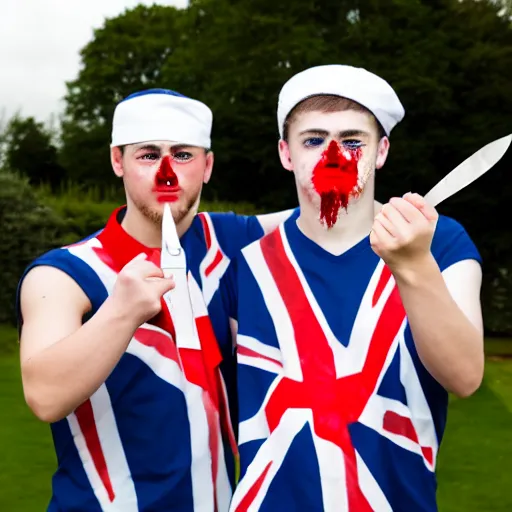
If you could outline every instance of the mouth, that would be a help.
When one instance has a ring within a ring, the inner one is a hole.
[[[319,172],[317,171],[314,175],[315,180],[320,180],[327,184],[329,182],[337,183],[340,182],[345,182],[348,180],[352,181],[354,178],[355,180],[359,173],[352,171],[351,169],[343,168],[338,166],[326,167]]]
[[[331,170],[335,170],[341,173],[352,173],[357,172],[357,167],[351,166],[344,163],[336,162],[328,162],[330,163],[326,163],[323,167],[324,170],[328,169]]]
[[[321,169],[317,169],[312,178],[312,184],[317,193],[321,195],[324,193],[333,193],[347,195],[351,194],[357,187],[358,173],[353,169],[337,165],[333,166],[325,166]]]
[[[153,191],[157,197],[157,201],[161,203],[166,202],[174,202],[178,200],[181,189],[178,185],[173,187],[169,186],[159,186],[153,188]]]

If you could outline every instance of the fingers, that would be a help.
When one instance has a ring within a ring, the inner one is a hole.
[[[389,236],[394,237],[395,235],[396,229],[393,224],[393,223],[387,216],[387,215],[382,212],[376,216],[374,220],[374,224],[378,223],[389,235]]]
[[[416,207],[429,221],[435,221],[438,219],[438,215],[437,210],[426,201],[423,197],[418,194],[414,193],[408,193],[403,196],[404,200],[409,203]]]
[[[389,246],[395,239],[390,233],[384,226],[380,220],[375,219],[372,229],[370,240],[372,247]]]
[[[394,237],[399,233],[405,231],[408,227],[408,222],[401,213],[397,210],[393,204],[387,202],[383,207],[380,213],[376,216],[376,220],[380,220],[382,224],[386,226],[385,222],[387,221],[387,228]]]
[[[417,194],[408,193],[402,198],[391,198],[389,202],[382,207],[381,211],[375,218],[382,220],[382,216],[390,221],[392,228],[384,222],[382,222],[391,234],[395,236],[399,233],[406,233],[411,224],[418,225],[422,225],[425,221],[429,222],[436,221],[438,217],[437,211],[425,201],[422,197]]]
[[[424,217],[422,213],[415,204],[408,201],[404,198],[391,198],[389,203],[400,216],[404,219],[406,223],[412,223],[422,221]]]

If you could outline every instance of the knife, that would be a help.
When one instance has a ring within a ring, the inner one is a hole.
[[[440,203],[458,192],[480,177],[495,165],[504,156],[512,141],[512,134],[494,141],[481,148],[454,169],[432,188],[423,198],[434,207]]]
[[[180,243],[175,224],[169,204],[165,203],[164,207],[162,227],[162,240],[161,267],[166,278],[172,274],[175,282],[175,288],[164,294],[163,298],[169,310],[175,328],[176,338],[176,345],[180,348],[200,349],[200,344],[196,332],[195,320],[189,291],[187,274],[186,255]]]

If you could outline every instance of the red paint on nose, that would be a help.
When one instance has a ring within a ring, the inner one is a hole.
[[[153,190],[157,195],[157,200],[160,202],[173,202],[178,200],[178,194],[180,190],[178,178],[172,167],[171,159],[168,155],[162,159],[161,164],[157,173],[155,176],[155,181]]]
[[[157,189],[166,188],[174,188],[178,187],[178,178],[174,171],[172,167],[171,160],[169,156],[165,156],[162,160],[160,167],[155,177],[155,186]]]

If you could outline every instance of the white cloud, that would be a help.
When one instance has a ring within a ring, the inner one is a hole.
[[[187,0],[156,1],[147,0],[1,0],[0,19],[0,121],[3,110],[8,118],[18,110],[24,116],[33,116],[46,123],[52,114],[59,114],[63,108],[62,98],[65,94],[65,82],[74,79],[78,73],[80,61],[79,50],[92,39],[94,29],[102,26],[105,19],[119,15],[127,8],[132,8],[139,4],[151,5],[156,3],[162,5],[187,6]]]

